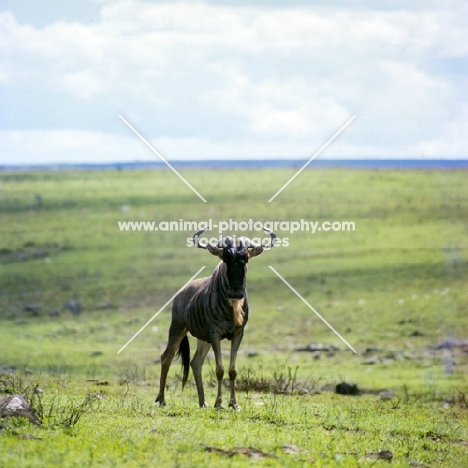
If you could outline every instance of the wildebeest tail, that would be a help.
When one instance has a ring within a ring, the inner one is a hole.
[[[179,345],[179,349],[176,357],[180,357],[183,370],[182,389],[184,388],[186,383],[187,383],[190,365],[190,349],[189,340],[186,334]]]

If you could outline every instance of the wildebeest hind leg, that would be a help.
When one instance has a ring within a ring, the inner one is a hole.
[[[197,389],[199,402],[200,407],[208,407],[205,401],[204,392],[202,378],[202,367],[207,354],[210,348],[210,344],[202,340],[198,340],[197,345],[197,349],[195,354],[191,362],[191,365]]]
[[[165,351],[161,356],[161,370],[159,394],[156,398],[155,402],[159,403],[161,407],[166,405],[165,398],[165,389],[167,376],[170,366],[182,340],[187,334],[187,330],[184,326],[182,329],[171,324],[169,332],[169,337],[167,346]]]

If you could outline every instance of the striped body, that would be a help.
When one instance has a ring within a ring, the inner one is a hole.
[[[225,263],[220,262],[215,269],[211,277],[198,279],[189,284],[177,297],[174,302],[173,311],[183,310],[185,324],[188,330],[195,338],[211,343],[210,336],[214,333],[222,339],[226,338],[229,340],[244,327],[248,320],[248,302],[246,289],[243,300],[234,300],[227,297],[228,283]]]

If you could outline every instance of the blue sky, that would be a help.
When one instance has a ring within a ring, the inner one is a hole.
[[[0,164],[153,160],[154,156],[117,117],[119,112],[169,160],[197,159],[308,158],[354,114],[357,118],[320,157],[325,158],[468,158],[468,43],[466,36],[468,9],[466,1],[352,1],[286,2],[264,1],[186,2],[79,0],[66,1],[5,1],[0,8]]]

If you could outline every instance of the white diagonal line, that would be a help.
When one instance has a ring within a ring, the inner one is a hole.
[[[119,113],[118,116],[137,136],[157,155],[176,175],[196,194],[203,202],[208,202],[187,180],[167,161],[148,141]]]
[[[319,155],[343,130],[355,119],[356,115],[354,115],[318,150],[292,177],[276,192],[274,196],[272,196],[268,202],[272,202],[295,178]]]
[[[199,274],[207,266],[204,266],[198,270],[196,274],[186,283],[162,306],[158,312],[153,315],[132,337],[116,354],[120,354],[138,335],[156,318],[173,299],[187,286],[190,282],[196,278]]]
[[[328,326],[353,352],[357,354],[357,352],[354,347],[352,347],[349,343],[330,323],[310,305],[296,290],[290,283],[271,266],[268,267],[289,287],[308,307]]]

